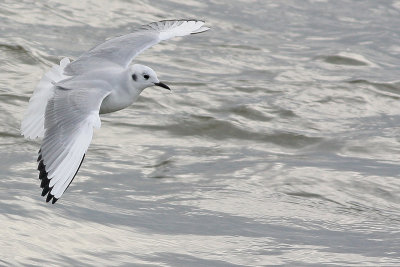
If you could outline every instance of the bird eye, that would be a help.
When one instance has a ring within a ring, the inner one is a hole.
[[[137,78],[136,74],[134,74],[133,73],[132,78],[135,82],[137,79]]]
[[[144,74],[143,77],[147,80],[148,80],[150,76],[148,74]]]

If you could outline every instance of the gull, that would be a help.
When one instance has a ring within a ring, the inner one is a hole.
[[[46,202],[50,201],[54,204],[63,194],[75,177],[82,163],[93,136],[93,130],[101,126],[100,114],[111,113],[125,108],[131,105],[145,88],[155,86],[170,90],[167,85],[159,81],[155,72],[149,67],[138,64],[131,65],[132,60],[140,53],[146,49],[162,41],[181,36],[200,33],[210,29],[204,26],[205,22],[200,20],[165,20],[144,25],[129,34],[110,39],[96,46],[82,55],[72,62],[67,58],[63,58],[58,65],[53,66],[41,79],[30,98],[27,110],[21,124],[21,134],[28,139],[43,138],[37,159],[39,175],[41,182],[42,196],[46,196]]]

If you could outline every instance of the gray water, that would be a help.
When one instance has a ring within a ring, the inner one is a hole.
[[[400,150],[400,82],[399,78],[400,40],[400,1],[327,1],[319,0],[297,1],[193,1],[92,1],[1,1],[0,9],[0,265],[28,266],[272,266],[400,266],[400,179],[399,172]],[[36,157],[41,142],[24,140],[19,133],[20,122],[35,85],[46,70],[65,56],[74,59],[87,49],[109,37],[127,33],[142,24],[172,18],[203,18],[212,29],[206,33],[165,42],[146,51],[138,57],[136,62],[148,65],[173,89],[172,93],[154,88],[146,89],[137,103],[124,110],[102,117],[102,128],[96,131],[83,165],[71,186],[55,205],[47,204],[40,194]]]

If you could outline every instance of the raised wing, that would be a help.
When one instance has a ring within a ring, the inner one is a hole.
[[[30,139],[41,138],[44,136],[44,120],[47,103],[49,99],[53,97],[55,88],[54,84],[69,77],[62,74],[66,65],[70,63],[69,58],[63,58],[60,63],[60,65],[56,65],[52,67],[49,71],[45,73],[39,83],[36,87],[29,101],[28,109],[25,113],[24,117],[21,124],[21,134]]]
[[[57,200],[64,192],[72,181],[78,170],[91,141],[93,133],[93,128],[99,128],[101,125],[99,114],[100,107],[103,100],[111,91],[104,82],[91,81],[89,84],[81,83],[81,89],[74,88],[74,90],[57,87],[52,98],[49,101],[46,108],[44,129],[45,127],[45,132],[43,142],[39,154],[38,162],[39,162],[38,170],[40,171],[39,177],[41,180],[42,196],[48,194],[46,201],[50,201],[54,204]]]
[[[68,65],[65,69],[65,74],[70,75],[77,75],[91,70],[99,66],[103,66],[107,64],[112,65],[118,65],[126,68],[137,55],[146,49],[164,40],[179,36],[200,33],[208,30],[208,27],[203,27],[205,21],[195,20],[165,20],[158,22],[154,22],[143,26],[134,32],[132,33],[111,39],[95,47],[81,55],[77,60]]]

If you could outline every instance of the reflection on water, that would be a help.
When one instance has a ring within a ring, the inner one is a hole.
[[[120,1],[116,2],[48,1],[31,3],[7,2],[0,4],[0,60],[0,144],[2,151],[0,190],[1,226],[0,265],[85,265],[213,266],[314,265],[398,266],[399,260],[399,152],[400,98],[398,77],[400,4],[396,1],[310,1],[291,1],[222,1],[190,2],[166,1],[159,3]],[[172,87],[172,93],[150,88],[145,91],[137,103],[122,111],[102,117],[102,128],[96,132],[82,168],[73,183],[56,205],[47,205],[40,194],[35,161],[39,143],[22,139],[19,133],[19,124],[33,88],[45,70],[64,56],[77,57],[83,51],[108,37],[126,33],[141,24],[162,19],[192,17],[205,19],[213,29],[205,34],[159,44],[138,57],[137,62],[151,66],[161,79]]]

